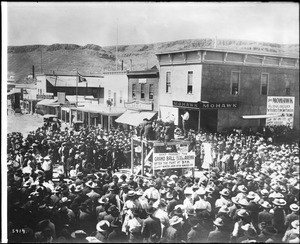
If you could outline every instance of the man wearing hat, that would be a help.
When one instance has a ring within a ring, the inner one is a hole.
[[[223,218],[216,218],[214,222],[213,223],[215,227],[215,230],[211,231],[208,236],[207,241],[207,242],[214,243],[225,243],[229,242],[230,237],[230,233],[226,232],[224,228],[224,223],[222,219]]]
[[[272,205],[267,201],[262,200],[260,203],[260,205],[262,209],[263,210],[258,213],[258,223],[259,227],[263,222],[266,225],[272,225],[273,221],[273,213],[272,215],[269,211],[272,207]]]
[[[110,232],[110,223],[106,220],[102,220],[97,223],[96,228],[97,232],[95,236],[100,242],[106,242],[107,240],[107,238]]]
[[[283,235],[286,229],[285,226],[285,218],[286,214],[283,208],[286,204],[286,200],[277,198],[273,200],[274,209],[273,207],[274,214],[273,223],[274,226],[277,230],[279,235]]]
[[[291,229],[286,231],[282,239],[282,242],[287,243],[291,243],[291,242],[295,243],[299,243],[299,219],[297,219],[292,222],[291,223]]]
[[[53,171],[53,167],[52,162],[49,155],[48,155],[44,157],[44,161],[42,165],[42,169],[44,170],[45,176],[45,180],[46,182],[50,180],[52,180]]]
[[[268,225],[270,226],[266,226],[262,229],[260,234],[258,235],[257,242],[262,243],[275,243],[281,241],[275,236],[277,235],[277,231],[274,227],[273,225]]]
[[[143,222],[141,233],[144,239],[144,242],[158,242],[160,239],[162,233],[161,232],[161,223],[159,219],[153,216],[155,209],[155,208],[151,206],[146,209],[146,214],[147,212],[148,216]]]
[[[181,226],[183,219],[175,215],[170,220],[169,225],[165,230],[163,234],[163,238],[166,242],[171,243],[180,243],[183,239],[183,234],[181,228]]]
[[[109,243],[122,243],[127,242],[127,237],[125,233],[121,231],[121,227],[122,225],[118,218],[117,218],[113,220],[110,225],[112,229],[112,231],[108,234],[107,241]]]
[[[299,206],[295,203],[294,203],[289,206],[291,211],[291,213],[287,215],[286,214],[285,221],[285,226],[287,229],[288,230],[292,228],[291,225],[291,223],[295,220],[299,219]]]
[[[208,201],[205,200],[206,191],[202,187],[200,188],[195,192],[198,194],[199,198],[199,200],[195,202],[194,206],[192,207],[194,208],[196,212],[201,212],[199,211],[207,210],[210,214],[212,210],[211,205]]]
[[[223,190],[219,192],[220,196],[220,198],[216,200],[215,205],[215,209],[216,213],[218,212],[219,208],[223,205],[229,206],[231,204],[230,197],[230,193],[229,189],[225,188],[223,189],[221,189]]]
[[[141,211],[137,208],[135,208],[132,212],[132,218],[128,220],[127,224],[125,226],[126,233],[129,233],[129,242],[142,242],[143,240],[143,236],[142,238],[141,232],[143,224],[144,219],[141,219]]]

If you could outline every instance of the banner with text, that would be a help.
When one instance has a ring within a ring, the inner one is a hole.
[[[195,167],[195,152],[190,152],[186,153],[154,153],[153,156],[153,168],[154,170],[161,169],[180,168],[191,168]]]
[[[266,125],[269,126],[280,125],[284,125],[288,126],[292,128],[293,127],[294,113],[295,101],[295,97],[288,97],[272,96],[268,96],[267,101],[267,115],[273,115],[280,114],[280,116],[266,119]]]

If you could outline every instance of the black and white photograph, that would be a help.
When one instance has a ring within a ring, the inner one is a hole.
[[[1,148],[1,243],[261,243],[299,243],[299,189],[300,183],[299,168],[300,112],[299,87],[299,2],[97,2],[93,1],[39,2],[1,2],[2,51]]]

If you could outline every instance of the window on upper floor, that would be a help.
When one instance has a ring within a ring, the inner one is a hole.
[[[149,84],[149,99],[152,100],[153,100],[154,96],[154,84]]]
[[[120,102],[121,104],[123,100],[122,97],[122,91],[120,89]]]
[[[171,93],[171,72],[166,72],[166,93]]]
[[[240,80],[240,72],[234,71],[231,74],[231,95],[237,95],[239,94]]]
[[[145,99],[145,84],[140,84],[141,86],[141,99]]]
[[[132,84],[132,99],[136,99],[136,84]]]
[[[261,90],[261,95],[267,95],[268,93],[268,88],[269,78],[269,74],[263,73],[261,75],[261,87],[260,92]]]
[[[193,71],[188,71],[188,75],[187,90],[187,94],[192,94],[193,90]]]

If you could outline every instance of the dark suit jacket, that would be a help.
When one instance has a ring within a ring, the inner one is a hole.
[[[222,231],[218,229],[215,230],[210,232],[208,237],[207,242],[216,243],[228,243],[230,238],[230,234],[228,232]]]
[[[152,216],[148,216],[143,222],[142,230],[141,231],[142,235],[146,241],[153,241],[153,239],[159,240],[161,236],[161,223],[160,219],[157,218]],[[159,239],[156,239],[157,237]]]

